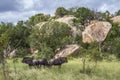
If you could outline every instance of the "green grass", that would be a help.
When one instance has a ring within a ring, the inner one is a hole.
[[[86,74],[84,74],[80,72],[82,69],[82,64],[81,59],[77,59],[69,60],[69,62],[65,64],[63,64],[61,69],[60,69],[57,67],[48,68],[34,69],[36,68],[29,69],[29,67],[25,64],[21,63],[21,62],[20,58],[19,60],[16,64],[16,73],[14,69],[14,63],[13,65],[12,60],[10,60],[8,61],[8,65],[7,65],[9,68],[9,74],[10,78],[8,79],[15,80],[120,80],[120,62],[98,62],[97,68],[94,71],[93,66],[94,63],[92,62],[86,62],[86,70],[87,70]],[[0,76],[0,80],[2,80],[1,78]]]

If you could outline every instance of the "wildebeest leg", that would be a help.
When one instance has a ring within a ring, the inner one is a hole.
[[[32,65],[31,67],[31,64],[28,64],[28,65],[31,70]]]
[[[47,67],[48,68],[52,68],[52,65],[49,64]]]
[[[37,67],[37,65],[34,65],[35,70]]]
[[[36,68],[39,68],[39,64],[37,62],[36,64]]]
[[[57,67],[61,68],[61,64]]]
[[[43,65],[44,67],[45,70],[45,65]]]
[[[46,68],[50,68],[53,67],[49,64],[45,65],[48,67]]]
[[[37,68],[39,68],[39,65],[37,65]]]
[[[39,64],[39,68],[41,68],[41,64]]]

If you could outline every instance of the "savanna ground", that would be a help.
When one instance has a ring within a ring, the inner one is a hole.
[[[57,67],[47,68],[43,68],[43,67],[38,69],[32,68],[30,69],[28,66],[28,65],[21,63],[21,59],[18,59],[18,63],[17,61],[14,66],[13,61],[14,60],[8,60],[7,67],[9,67],[8,74],[9,72],[9,75],[8,80],[120,80],[120,62],[118,61],[104,61],[98,62],[97,66],[94,70],[94,62],[88,62],[87,60],[86,65],[86,73],[82,73],[82,62],[80,58],[76,59],[69,60],[69,62],[62,65],[61,69]],[[2,74],[0,74],[0,80],[4,80],[4,77],[3,79]]]

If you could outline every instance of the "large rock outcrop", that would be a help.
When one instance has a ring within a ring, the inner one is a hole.
[[[116,16],[110,19],[114,22],[112,23],[119,23],[120,25],[120,16]]]
[[[76,18],[72,16],[66,16],[59,18],[54,21],[62,22],[68,24],[71,28],[72,24],[72,20]]]
[[[75,35],[79,35],[79,37],[82,33],[80,29],[79,29],[75,26],[73,26],[73,21],[71,20],[76,19],[76,17],[70,16],[64,16],[64,17],[56,19],[55,21],[62,22],[68,24],[68,25],[71,29],[73,37],[74,38],[77,36]]]
[[[55,58],[61,57],[65,57],[69,55],[71,55],[77,53],[80,49],[80,48],[77,44],[74,44],[70,45],[66,45],[61,49],[59,49],[56,53]]]
[[[105,40],[107,36],[107,35],[110,30],[112,26],[109,22],[101,21],[95,21],[91,22],[91,24],[85,28],[85,29],[82,33],[82,41],[85,43],[90,43],[94,41],[101,42]]]

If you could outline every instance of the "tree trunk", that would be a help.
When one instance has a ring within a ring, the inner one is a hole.
[[[101,46],[102,42],[99,42],[99,51],[101,54]]]
[[[95,64],[94,66],[96,69],[97,65],[97,60],[95,60]]]
[[[83,68],[83,73],[87,72],[86,71],[85,67],[86,67],[85,61],[86,63],[85,57],[82,58]]]
[[[6,69],[6,67],[5,62],[6,62],[4,58],[3,58],[2,62],[0,63],[2,63],[2,67],[3,75],[5,79],[6,80],[7,80]]]
[[[102,47],[102,42],[100,42],[102,41],[98,42],[98,46],[100,54],[102,52],[101,45]]]

